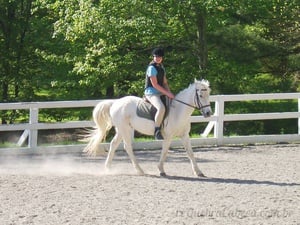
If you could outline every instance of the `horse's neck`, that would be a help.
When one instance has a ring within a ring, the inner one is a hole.
[[[194,108],[192,107],[176,101],[177,100],[173,100],[172,103],[170,111],[170,114],[172,111],[172,114],[176,115],[176,118],[178,115],[178,119],[189,117],[193,112],[194,110]],[[194,84],[191,84],[189,87],[183,90],[176,95],[175,98],[186,103],[190,105],[194,105],[194,89]]]
[[[189,84],[191,85],[187,88],[181,91],[176,95],[176,99],[178,99],[182,101],[185,101],[186,103],[193,104],[194,88],[195,90],[194,86],[196,85],[192,84]]]

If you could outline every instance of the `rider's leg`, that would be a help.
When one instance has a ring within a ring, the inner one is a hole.
[[[166,110],[164,105],[160,98],[160,95],[147,95],[146,97],[149,101],[157,110],[155,117],[155,130],[154,134],[156,139],[163,139],[163,138],[160,132],[160,128],[164,117],[165,111]]]

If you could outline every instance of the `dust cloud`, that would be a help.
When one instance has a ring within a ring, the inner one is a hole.
[[[76,157],[68,155],[64,156],[34,156],[30,155],[12,156],[0,156],[0,174],[14,174],[19,175],[21,174],[28,175],[47,176],[45,175],[64,176],[69,176],[75,174],[100,175],[104,175],[106,174],[103,160],[97,159],[88,159],[84,157]]]

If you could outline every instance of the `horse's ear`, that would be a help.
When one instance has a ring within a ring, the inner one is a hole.
[[[210,84],[208,80],[204,80],[203,78],[203,82],[209,87],[210,87]]]
[[[194,83],[198,82],[198,81],[195,77],[194,79]]]

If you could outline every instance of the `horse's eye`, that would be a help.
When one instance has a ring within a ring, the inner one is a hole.
[[[197,89],[197,93],[201,99],[203,97],[201,92],[202,90]]]

